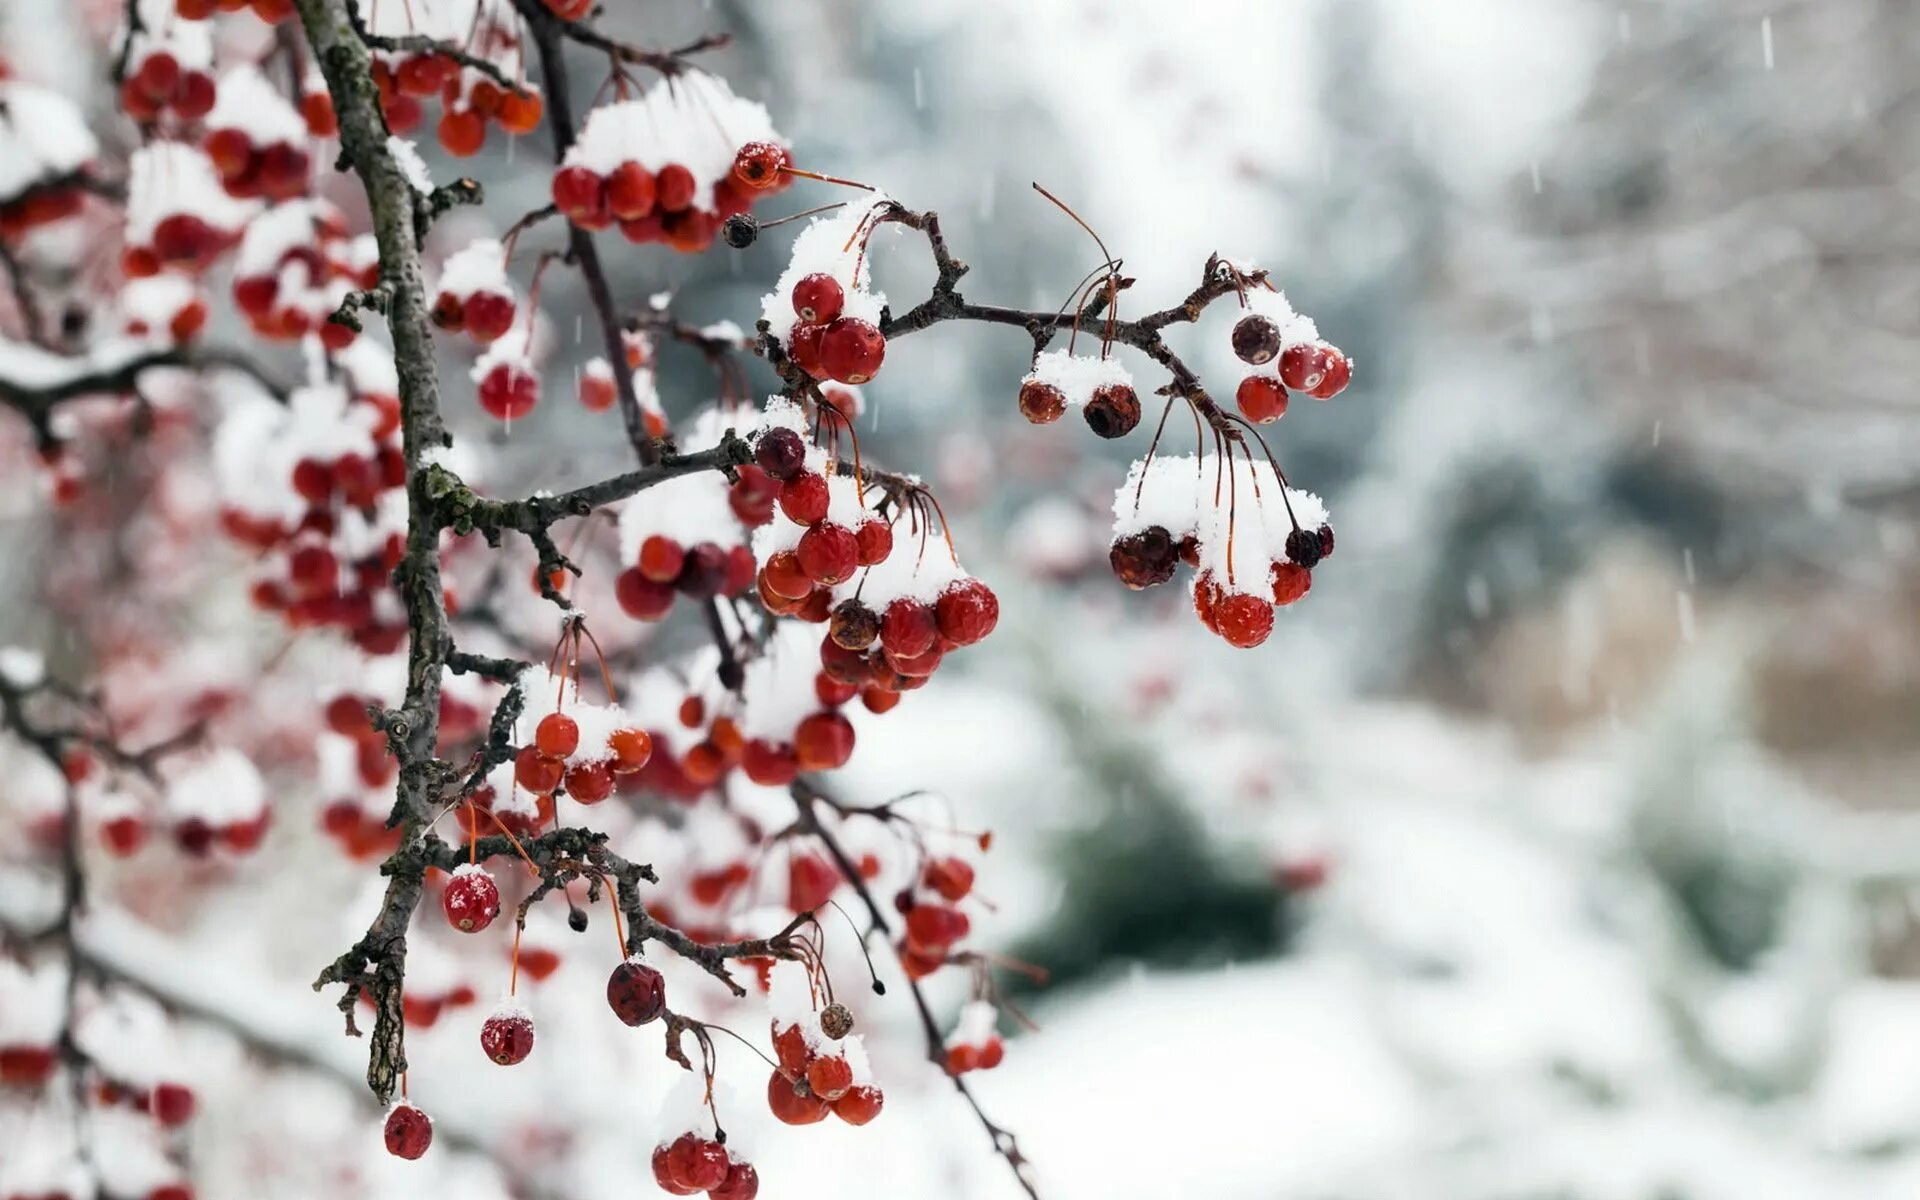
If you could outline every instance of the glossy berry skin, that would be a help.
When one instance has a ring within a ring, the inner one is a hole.
[[[769,1107],[774,1116],[785,1124],[799,1126],[817,1123],[825,1118],[829,1110],[827,1104],[793,1082],[776,1070],[770,1076],[768,1087],[768,1099]]]
[[[535,795],[548,795],[560,786],[565,774],[565,764],[559,759],[543,754],[537,746],[524,746],[517,754],[515,760],[515,778],[519,785]]]
[[[698,1191],[707,1191],[720,1187],[726,1182],[730,1167],[725,1146],[686,1132],[670,1145],[668,1160],[670,1170],[675,1181],[679,1186]]]
[[[663,213],[676,213],[688,209],[693,203],[697,189],[697,183],[691,172],[683,164],[669,163],[656,174],[656,204]]]
[[[1116,439],[1129,433],[1138,425],[1141,415],[1141,407],[1137,395],[1131,387],[1123,384],[1105,384],[1095,389],[1083,411],[1084,419],[1096,435],[1105,439]]]
[[[883,519],[870,518],[863,521],[855,531],[858,549],[858,559],[861,566],[874,566],[885,561],[891,553],[894,539],[891,525]]]
[[[697,1195],[699,1189],[683,1186],[677,1181],[671,1158],[671,1145],[662,1143],[654,1149],[650,1161],[650,1166],[657,1185],[669,1195],[682,1196]]]
[[[810,912],[823,907],[841,884],[841,876],[837,869],[825,859],[814,853],[795,853],[789,861],[788,882],[789,888],[788,907],[795,912]]]
[[[637,162],[628,161],[620,165],[606,180],[606,193],[608,208],[614,218],[623,221],[637,220],[649,216],[654,211],[657,193],[655,177]]]
[[[869,1085],[855,1085],[832,1104],[833,1113],[848,1124],[859,1126],[869,1123],[879,1115],[884,1103],[884,1096],[880,1088]]]
[[[937,624],[942,637],[958,646],[973,645],[990,634],[997,624],[999,609],[997,597],[987,585],[977,579],[967,579],[952,585],[939,596],[936,605]]]
[[[1301,529],[1293,529],[1286,538],[1285,547],[1289,559],[1303,567],[1310,568],[1317,564],[1322,556],[1320,547],[1321,541],[1317,530]]]
[[[573,718],[557,712],[548,714],[541,719],[535,729],[535,744],[543,754],[558,758],[565,758],[577,749],[579,742],[579,728]]]
[[[462,870],[456,872],[445,888],[442,898],[444,911],[450,925],[463,932],[478,932],[486,928],[499,915],[500,899],[497,884],[482,870]]]
[[[1220,599],[1215,608],[1215,619],[1220,636],[1230,644],[1239,648],[1251,648],[1264,642],[1271,632],[1274,618],[1272,603],[1265,597],[1238,592],[1230,592]]]
[[[786,160],[787,152],[778,144],[766,141],[754,141],[743,145],[737,153],[732,170],[732,177],[747,188],[755,191],[775,188],[781,181],[780,169]]]
[[[796,728],[794,738],[796,758],[801,770],[810,771],[834,769],[845,765],[850,759],[854,748],[855,734],[851,723],[838,712],[813,713],[800,721]]]
[[[807,1080],[810,1089],[817,1098],[830,1103],[845,1095],[852,1088],[853,1080],[851,1068],[844,1058],[832,1056],[822,1056],[814,1059],[807,1067]]]
[[[639,571],[648,579],[663,583],[671,583],[675,581],[684,567],[686,556],[684,548],[674,539],[657,534],[648,536],[641,544],[638,565]]]
[[[578,223],[592,220],[598,214],[606,210],[607,202],[603,181],[596,173],[584,167],[568,166],[557,171],[553,179],[551,191],[553,201],[562,214]]]
[[[1274,562],[1271,566],[1271,589],[1273,602],[1277,607],[1291,604],[1307,594],[1312,584],[1312,571],[1293,562]]]
[[[609,978],[606,989],[608,1004],[618,1018],[627,1025],[637,1027],[658,1019],[665,1010],[664,979],[658,971],[643,963],[628,961],[616,966]]]
[[[432,1124],[430,1118],[422,1111],[410,1105],[403,1104],[396,1107],[388,1114],[384,1127],[384,1140],[390,1154],[407,1160],[417,1160],[425,1154],[432,1141]]]
[[[483,1050],[496,1065],[515,1065],[527,1058],[534,1045],[534,1025],[524,1013],[514,1012],[497,1013],[487,1017],[481,1028],[480,1041]]]
[[[830,378],[842,383],[863,384],[876,376],[884,361],[886,342],[879,329],[870,323],[856,318],[842,316],[827,324],[820,340],[820,366]]]
[[[593,805],[605,800],[613,791],[612,771],[605,762],[577,763],[568,768],[565,775],[565,784],[568,795],[582,805]]]
[[[1344,390],[1351,378],[1351,361],[1338,351],[1329,349],[1331,359],[1326,365],[1325,372],[1319,385],[1311,389],[1309,393],[1317,399],[1325,400],[1330,399]]]
[[[652,751],[652,737],[646,730],[635,728],[616,729],[608,738],[608,745],[613,754],[611,769],[615,775],[631,774],[644,768],[650,759]]]
[[[1340,352],[1323,343],[1298,343],[1288,347],[1281,353],[1278,370],[1282,382],[1289,388],[1323,398],[1329,398],[1343,386],[1350,369]],[[1345,371],[1337,384],[1323,396],[1319,393],[1329,382],[1329,374],[1337,370],[1335,363],[1341,363]]]
[[[791,296],[793,308],[800,321],[806,325],[825,325],[840,317],[844,304],[844,288],[834,276],[823,272],[815,272],[802,277],[794,286]]]
[[[799,525],[811,526],[825,520],[830,506],[830,491],[825,476],[809,470],[789,477],[783,484],[778,499],[779,506],[788,519]]]
[[[1262,365],[1272,360],[1280,351],[1280,333],[1278,327],[1270,318],[1257,313],[1244,316],[1235,325],[1231,334],[1232,347],[1236,356],[1249,365]]]
[[[539,396],[538,380],[530,371],[507,362],[500,362],[493,365],[479,383],[477,395],[480,405],[488,414],[502,421],[518,420],[530,414],[537,404]]]
[[[1032,424],[1042,425],[1054,423],[1064,414],[1067,404],[1065,395],[1058,387],[1038,380],[1030,380],[1023,383],[1018,396],[1018,407],[1023,416]]]
[[[615,579],[615,593],[617,602],[626,614],[638,620],[658,620],[664,618],[671,609],[675,594],[672,584],[647,579],[637,568],[628,568],[620,573]]]
[[[816,583],[823,586],[837,585],[852,577],[859,565],[858,543],[855,535],[845,527],[823,520],[805,531],[794,549],[803,571]]]
[[[805,459],[805,445],[799,433],[790,428],[774,427],[762,432],[755,445],[755,462],[766,474],[775,480],[784,482],[803,470]]]
[[[191,1119],[196,1107],[196,1099],[191,1089],[178,1083],[163,1082],[154,1087],[148,1097],[148,1108],[156,1120],[166,1126],[179,1126]]]
[[[511,296],[492,291],[478,291],[466,298],[462,308],[465,331],[478,342],[488,343],[496,340],[511,328],[515,313],[515,304]]]
[[[934,608],[910,597],[900,597],[889,603],[883,615],[880,636],[881,643],[895,658],[914,658],[932,648],[940,633],[940,625]]]
[[[1236,389],[1236,402],[1242,413],[1248,420],[1261,424],[1273,423],[1286,413],[1289,398],[1285,389],[1277,379],[1261,375],[1250,375],[1243,379]]]
[[[922,871],[922,884],[934,890],[950,903],[957,903],[971,892],[975,877],[974,868],[964,860],[953,856],[943,856],[928,860]]]
[[[959,910],[931,904],[919,904],[906,914],[905,921],[906,941],[910,949],[923,955],[944,957],[956,943],[965,937],[970,929],[970,920]]]
[[[750,1164],[742,1162],[733,1162],[726,1179],[720,1187],[710,1189],[708,1193],[710,1200],[754,1200],[758,1193],[759,1181],[756,1169]]]

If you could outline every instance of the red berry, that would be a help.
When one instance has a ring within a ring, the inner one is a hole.
[[[430,1118],[419,1109],[403,1103],[391,1110],[386,1120],[384,1130],[385,1144],[390,1154],[409,1160],[418,1159],[426,1152],[432,1142],[432,1124]]]
[[[535,746],[525,746],[520,749],[515,758],[515,778],[519,785],[535,795],[548,795],[559,787],[565,774],[565,764],[559,759],[544,754]]]
[[[495,291],[478,291],[466,298],[463,309],[465,331],[475,340],[484,343],[491,343],[509,331],[512,326],[515,314],[515,303],[511,296]]]
[[[824,1119],[828,1111],[828,1104],[800,1088],[777,1069],[770,1076],[768,1087],[768,1101],[771,1112],[783,1123],[798,1126],[812,1124]]]
[[[950,903],[957,903],[971,891],[974,880],[974,869],[964,860],[950,855],[928,860],[921,876],[923,885],[934,890]]]
[[[884,1103],[884,1095],[878,1087],[867,1085],[855,1085],[831,1105],[834,1114],[850,1124],[857,1126],[867,1124],[880,1114]]]
[[[523,1010],[509,1008],[495,1012],[486,1019],[481,1029],[480,1040],[483,1050],[492,1061],[499,1065],[514,1065],[526,1059],[533,1048],[535,1032],[532,1020]]]
[[[649,535],[641,544],[639,555],[638,569],[642,575],[652,581],[671,584],[680,574],[686,561],[686,552],[677,541],[662,535]]]
[[[1219,635],[1235,647],[1250,648],[1263,643],[1271,632],[1274,616],[1272,603],[1264,597],[1240,592],[1230,592],[1221,597],[1215,607],[1215,618]]]
[[[844,765],[850,759],[854,745],[854,731],[850,722],[838,712],[822,712],[812,714],[801,720],[796,728],[794,740],[796,757],[801,769],[809,771],[834,769]]]
[[[631,774],[644,768],[651,757],[652,747],[652,737],[646,730],[634,728],[617,729],[608,736],[609,749],[613,752],[612,770],[615,775]]]
[[[670,1195],[685,1196],[698,1194],[698,1189],[683,1186],[677,1182],[671,1158],[671,1146],[663,1143],[655,1148],[651,1157],[650,1164],[657,1185]],[[547,0],[551,4],[558,0]]]
[[[132,77],[138,86],[157,101],[170,98],[180,78],[180,67],[176,57],[163,50],[146,55]]]
[[[759,1183],[756,1169],[750,1164],[743,1162],[732,1162],[725,1180],[722,1186],[708,1190],[709,1200],[756,1200]]]
[[[921,954],[945,956],[954,944],[964,938],[970,929],[970,921],[965,914],[957,909],[931,904],[918,904],[905,916],[906,940],[910,948]]]
[[[1285,414],[1288,404],[1288,394],[1278,379],[1262,375],[1249,375],[1242,380],[1236,391],[1236,401],[1243,415],[1256,423],[1271,423]]]
[[[603,412],[613,407],[617,398],[616,381],[608,374],[587,371],[582,373],[579,384],[579,399],[583,408],[591,412]]]
[[[889,711],[900,702],[900,692],[869,684],[862,688],[861,697],[863,705],[871,712],[879,715]]]
[[[0,1084],[29,1087],[39,1086],[51,1078],[58,1063],[58,1057],[53,1047],[33,1045],[0,1046]]]
[[[859,566],[858,542],[853,533],[837,523],[823,521],[806,530],[794,549],[801,567],[810,579],[823,586],[837,585],[850,578]]]
[[[454,157],[470,157],[478,153],[484,146],[487,134],[487,126],[484,118],[472,110],[444,111],[437,126],[437,139],[445,150]]]
[[[935,609],[911,597],[899,597],[889,603],[882,618],[880,642],[895,658],[913,658],[931,649],[940,633],[940,625]]]
[[[1312,572],[1307,568],[1291,562],[1275,561],[1271,566],[1271,581],[1273,604],[1280,606],[1291,604],[1307,594],[1312,585]]]
[[[102,823],[101,830],[102,839],[110,853],[118,857],[129,857],[138,851],[145,841],[147,830],[146,823],[139,817],[132,814],[110,819]]]
[[[802,566],[796,553],[792,551],[779,551],[769,557],[761,570],[761,580],[775,595],[788,600],[803,600],[813,593],[814,583]]]
[[[664,980],[660,972],[643,963],[627,961],[616,966],[609,978],[606,989],[608,1004],[618,1018],[627,1025],[637,1027],[658,1019],[665,1010]]]
[[[1328,346],[1326,352],[1328,359],[1325,364],[1324,375],[1318,386],[1310,389],[1309,394],[1320,400],[1330,399],[1344,390],[1351,378],[1351,362],[1339,351]]]
[[[785,149],[777,144],[767,141],[754,141],[743,145],[737,153],[732,170],[732,177],[747,188],[756,191],[775,187],[781,180],[780,169],[787,156]]]
[[[604,182],[595,172],[580,166],[565,166],[556,172],[551,187],[552,199],[561,213],[577,223],[590,223],[608,210],[608,203]]]
[[[173,107],[180,118],[187,121],[196,121],[205,117],[213,109],[216,98],[216,87],[214,79],[204,71],[186,71],[181,77],[173,97]]]
[[[971,645],[985,638],[996,627],[999,609],[997,598],[990,588],[978,579],[967,579],[954,584],[941,594],[936,605],[937,620],[940,633],[948,641],[960,646]]]
[[[809,1087],[818,1099],[831,1102],[845,1095],[852,1086],[853,1081],[851,1067],[844,1058],[833,1056],[822,1056],[814,1059],[807,1068],[807,1079]]]
[[[697,182],[688,168],[680,164],[670,163],[659,171],[656,178],[656,203],[663,212],[675,213],[688,209],[694,201],[697,189]]]
[[[565,772],[565,782],[567,793],[578,802],[584,805],[593,805],[605,800],[613,790],[612,770],[605,762],[577,763]]]
[[[616,599],[625,613],[638,620],[658,620],[664,617],[671,608],[675,594],[671,584],[650,580],[637,567],[624,570],[615,579]]]
[[[500,908],[500,896],[497,886],[484,869],[468,864],[456,870],[443,892],[443,907],[449,923],[462,932],[477,932],[486,928],[498,915]]]
[[[826,477],[816,472],[802,471],[785,479],[777,501],[783,513],[796,524],[811,526],[825,520],[830,506],[830,491]]]
[[[792,782],[799,772],[798,764],[791,745],[756,738],[746,742],[742,748],[741,768],[750,780],[763,786],[783,786]]]
[[[865,320],[842,316],[827,324],[820,340],[820,364],[828,376],[841,383],[862,384],[873,378],[882,366],[887,342],[878,328]]]
[[[874,566],[885,561],[890,554],[893,546],[892,526],[886,521],[876,517],[869,517],[860,524],[856,531],[859,564],[863,566]]]
[[[680,1186],[697,1191],[708,1191],[725,1184],[730,1166],[724,1146],[687,1132],[675,1140],[669,1149],[669,1166],[674,1179]]]
[[[794,364],[816,379],[828,378],[821,361],[821,346],[826,326],[801,324],[794,327],[788,338],[787,352]]]
[[[772,1039],[780,1069],[796,1077],[802,1075],[813,1055],[800,1025],[796,1023],[777,1031]]]
[[[489,415],[501,420],[513,420],[523,418],[533,410],[539,398],[537,378],[529,371],[513,363],[502,362],[494,364],[481,381],[478,390],[478,399],[481,406]]]
[[[806,451],[804,442],[798,432],[788,427],[773,427],[764,431],[755,443],[755,462],[773,480],[786,481],[804,469]]]
[[[1326,380],[1328,372],[1339,353],[1323,343],[1297,343],[1286,348],[1280,355],[1278,371],[1281,381],[1292,390],[1314,393]]]
[[[656,178],[637,162],[623,162],[606,180],[607,204],[613,216],[622,221],[637,220],[652,214],[656,201]]]
[[[555,712],[546,715],[537,724],[535,732],[535,743],[541,753],[554,758],[565,758],[573,753],[579,742],[579,729],[576,721],[562,713]]]
[[[842,882],[840,873],[833,865],[819,855],[808,852],[799,852],[792,856],[789,863],[788,880],[789,888],[788,907],[796,912],[812,911],[823,907]]]
[[[196,1099],[192,1090],[185,1085],[163,1081],[155,1086],[149,1096],[149,1111],[162,1125],[175,1126],[183,1124],[192,1117],[196,1107]]]
[[[802,323],[808,325],[825,325],[840,316],[844,303],[844,289],[835,277],[822,271],[803,276],[793,287],[791,298],[794,311]]]
[[[1041,425],[1053,423],[1063,415],[1067,406],[1065,395],[1058,387],[1038,380],[1028,380],[1023,383],[1018,396],[1018,407],[1023,416],[1032,424]]]

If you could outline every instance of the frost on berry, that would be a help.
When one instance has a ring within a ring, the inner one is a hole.
[[[456,868],[442,894],[443,907],[449,924],[463,932],[477,932],[486,928],[500,913],[500,898],[498,887],[482,866],[468,862]]]
[[[483,1021],[480,1033],[481,1047],[489,1059],[499,1065],[514,1065],[526,1059],[533,1048],[535,1033],[531,1014],[511,998],[504,998]]]
[[[390,1154],[405,1159],[418,1159],[424,1155],[432,1142],[432,1124],[430,1118],[421,1110],[408,1104],[394,1106],[387,1116],[384,1127],[384,1142]]]

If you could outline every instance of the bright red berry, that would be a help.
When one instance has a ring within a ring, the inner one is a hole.
[[[500,898],[497,886],[484,869],[472,864],[465,864],[455,870],[443,893],[443,907],[449,923],[462,932],[477,932],[486,928],[499,914]]]
[[[768,1105],[775,1117],[784,1123],[797,1126],[813,1124],[824,1119],[828,1111],[828,1105],[776,1070],[770,1076],[768,1087]]]
[[[940,633],[940,625],[934,608],[910,597],[899,597],[889,603],[882,617],[880,642],[895,658],[914,658],[932,648]]]
[[[1312,584],[1312,571],[1292,562],[1275,561],[1271,566],[1272,602],[1279,607],[1291,604],[1307,594]]]
[[[806,530],[794,550],[801,567],[808,577],[816,583],[825,586],[836,585],[852,577],[859,565],[858,541],[853,533],[842,526],[828,521],[823,521]]]
[[[850,759],[854,746],[855,735],[851,723],[838,712],[813,713],[800,721],[795,731],[794,742],[796,758],[801,769],[809,771],[834,769],[844,765]]]
[[[828,376],[841,383],[862,384],[876,376],[884,361],[886,340],[877,327],[861,319],[843,316],[827,324],[820,340],[820,364]]]
[[[868,1085],[855,1085],[831,1105],[834,1114],[850,1124],[857,1126],[867,1124],[880,1114],[884,1103],[884,1096],[880,1088]]]
[[[1272,603],[1265,597],[1239,592],[1228,592],[1220,599],[1215,608],[1215,618],[1220,636],[1236,647],[1251,648],[1264,642],[1271,632],[1274,616]]]
[[[637,162],[628,161],[620,165],[606,180],[606,193],[608,208],[615,218],[623,221],[636,220],[649,216],[654,210],[657,194],[655,177]]]
[[[1243,379],[1236,389],[1236,401],[1243,415],[1255,423],[1272,423],[1285,414],[1289,398],[1287,392],[1278,379],[1262,375],[1249,375]]]
[[[766,141],[754,141],[743,145],[737,153],[732,170],[732,177],[747,188],[758,191],[775,187],[781,180],[780,169],[787,157],[787,151],[778,144]]]
[[[825,476],[814,471],[803,471],[786,478],[777,501],[783,513],[796,524],[811,526],[825,520],[830,506],[830,490]]]
[[[620,572],[615,581],[616,599],[623,611],[637,620],[658,620],[664,617],[672,607],[675,593],[671,584],[648,579],[636,566]]]
[[[997,598],[990,588],[978,579],[967,579],[952,585],[939,596],[936,606],[937,621],[940,633],[948,641],[961,646],[971,645],[985,638],[996,627],[999,609]]]
[[[835,277],[822,271],[803,276],[794,286],[791,297],[794,311],[804,325],[824,325],[840,317],[844,303],[844,288]]]
[[[534,1026],[530,1017],[524,1010],[511,1006],[503,1006],[488,1017],[481,1028],[480,1040],[483,1050],[492,1061],[499,1065],[515,1065],[529,1056],[534,1043]]]
[[[535,731],[535,744],[541,753],[550,757],[564,759],[573,753],[579,744],[579,727],[574,719],[562,713],[555,712],[546,715],[539,721]]]
[[[576,763],[565,772],[566,793],[583,805],[596,804],[606,799],[613,791],[613,780],[611,768],[604,762]]]
[[[806,1075],[809,1087],[817,1098],[830,1103],[845,1095],[852,1086],[853,1080],[851,1068],[846,1059],[836,1056],[821,1056],[815,1058],[808,1066]]]

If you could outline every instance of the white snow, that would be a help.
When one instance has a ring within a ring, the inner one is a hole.
[[[76,106],[52,91],[21,81],[0,81],[0,201],[8,200],[38,183],[76,172],[98,154],[98,143]]]
[[[132,244],[147,244],[160,221],[173,214],[192,214],[217,230],[237,231],[260,210],[259,202],[234,198],[226,193],[211,160],[197,147],[170,141],[155,141],[135,150],[130,158],[130,175],[127,206],[127,238]]]
[[[506,272],[506,252],[500,240],[480,237],[448,256],[442,265],[437,289],[463,299],[482,290],[513,298],[514,290]]]
[[[753,141],[780,141],[764,104],[737,97],[721,78],[698,71],[658,82],[637,99],[596,106],[591,110],[576,142],[565,157],[565,165],[585,167],[604,177],[629,160],[654,173],[671,164],[684,165],[697,181],[695,207],[711,209],[711,186],[729,174],[740,146]]]
[[[197,817],[215,826],[248,821],[259,815],[265,804],[265,785],[259,771],[245,755],[229,747],[219,747],[194,758],[178,760],[181,765],[171,768],[166,787],[166,808],[174,818]]]
[[[278,143],[304,148],[309,137],[305,121],[282,92],[269,81],[259,68],[249,63],[242,63],[225,71],[218,80],[215,104],[205,119],[208,130],[236,129],[245,133],[257,150]]]
[[[1084,406],[1097,388],[1110,385],[1133,387],[1132,376],[1117,358],[1072,354],[1065,350],[1043,352],[1038,355],[1030,372],[1023,378],[1022,383],[1033,381],[1049,384],[1059,389],[1070,406]]]
[[[844,291],[843,316],[861,319],[877,326],[886,303],[885,294],[871,290],[872,270],[865,256],[873,253],[870,243],[862,253],[861,238],[855,236],[870,215],[891,201],[886,195],[875,191],[829,214],[815,217],[794,240],[789,262],[772,290],[762,298],[762,314],[773,336],[785,345],[798,318],[792,304],[792,289],[799,280],[811,274],[824,273],[838,280]],[[885,224],[870,236],[875,241],[894,227]]]

